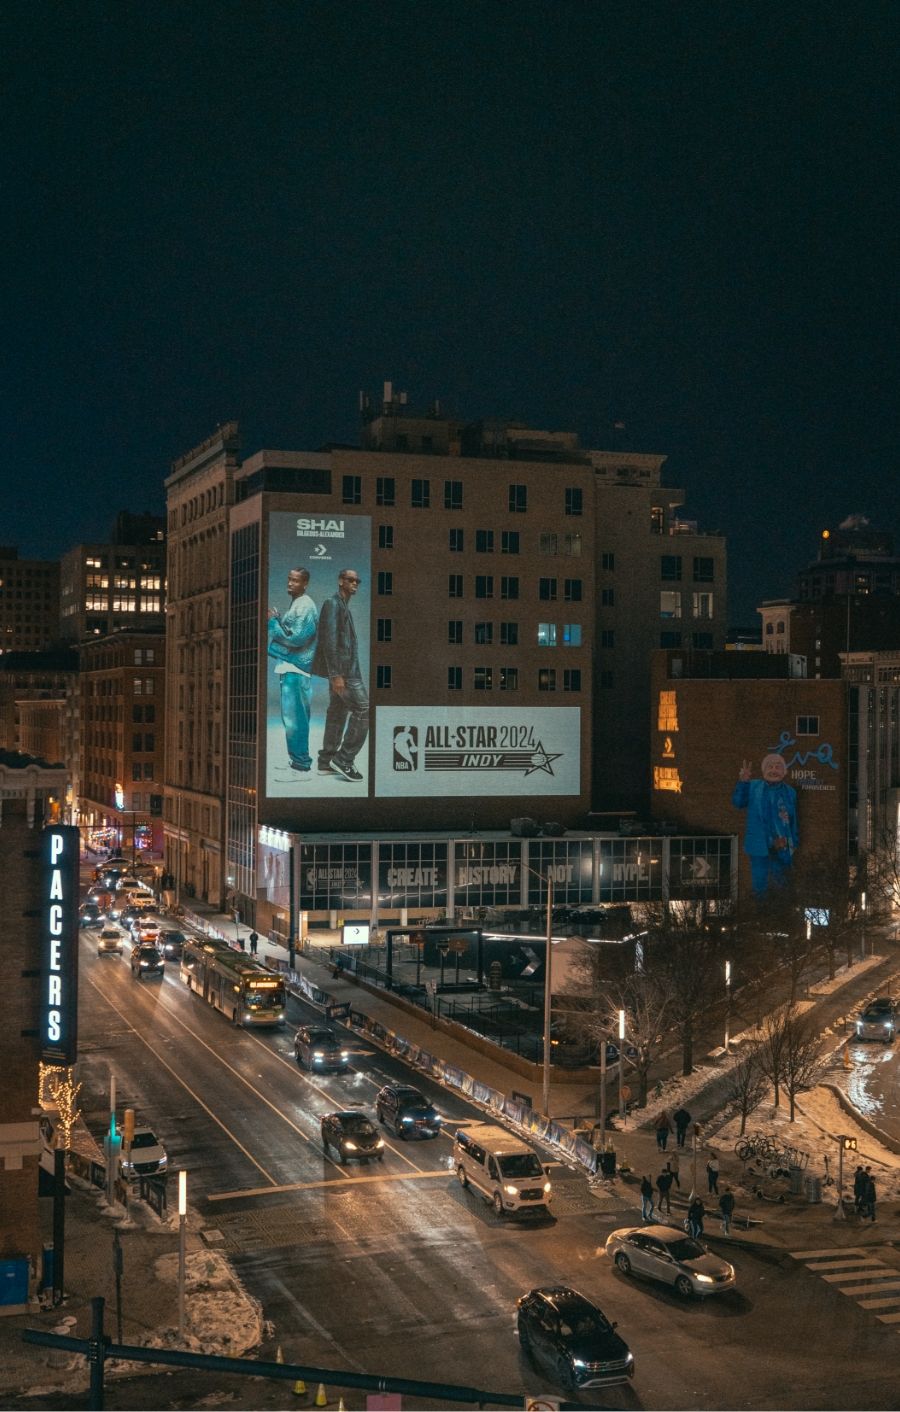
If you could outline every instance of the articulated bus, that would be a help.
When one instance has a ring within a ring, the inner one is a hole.
[[[244,1026],[267,1025],[283,1025],[285,1021],[286,994],[284,979],[277,973],[269,970],[260,962],[229,947],[226,943],[192,937],[184,944],[180,966],[180,978],[194,992],[223,1013],[236,1024]]]

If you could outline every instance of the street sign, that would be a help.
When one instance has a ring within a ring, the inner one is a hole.
[[[543,1395],[532,1396],[526,1395],[524,1406],[527,1412],[558,1412],[561,1407],[561,1399]]]

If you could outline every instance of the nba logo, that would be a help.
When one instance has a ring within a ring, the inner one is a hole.
[[[400,772],[411,772],[416,770],[418,763],[418,732],[416,727],[399,726],[394,728],[393,737],[393,770]]]

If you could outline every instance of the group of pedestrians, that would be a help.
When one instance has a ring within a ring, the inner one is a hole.
[[[656,1120],[656,1138],[659,1151],[666,1151],[670,1134],[674,1131],[678,1148],[684,1148],[688,1129],[692,1120],[690,1112],[682,1106],[670,1117],[666,1109],[661,1111]]]
[[[655,1182],[656,1203],[659,1215],[671,1215],[671,1192],[674,1185],[680,1190],[680,1160],[676,1149],[668,1157]],[[713,1154],[707,1162],[708,1193],[716,1196],[723,1232],[729,1235],[735,1208],[735,1198],[730,1185],[720,1194],[718,1186],[719,1174],[718,1160]],[[644,1174],[640,1184],[642,1221],[650,1223],[657,1219],[654,1204],[654,1183],[649,1174]],[[694,1196],[688,1209],[686,1228],[696,1239],[702,1235],[706,1209],[700,1196]],[[659,1144],[661,1132],[667,1139],[671,1126],[665,1129],[658,1118],[657,1123],[657,1139]],[[688,1113],[685,1130],[691,1121]],[[661,1148],[665,1151],[665,1140]]]
[[[854,1190],[855,1210],[862,1220],[868,1219],[875,1223],[876,1190],[874,1179],[868,1166],[864,1167],[860,1165],[856,1170],[854,1178]]]

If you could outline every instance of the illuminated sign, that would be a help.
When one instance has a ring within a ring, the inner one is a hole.
[[[119,810],[124,810],[125,804],[125,796],[123,787],[120,783],[116,783],[114,791],[115,808]]]
[[[60,825],[44,829],[42,833],[41,858],[42,976],[41,982],[40,1027],[41,1057],[44,1062],[62,1066],[74,1065],[77,1055],[77,1016],[79,868],[79,830],[76,826]]]
[[[447,796],[564,796],[580,794],[580,709],[576,707],[554,708],[379,707],[376,713],[375,791],[377,797]]]
[[[346,946],[355,945],[368,945],[370,938],[370,928],[368,924],[344,924],[342,931],[342,944]]]
[[[653,786],[654,790],[669,791],[680,793],[682,789],[682,782],[677,767],[653,766]]]

